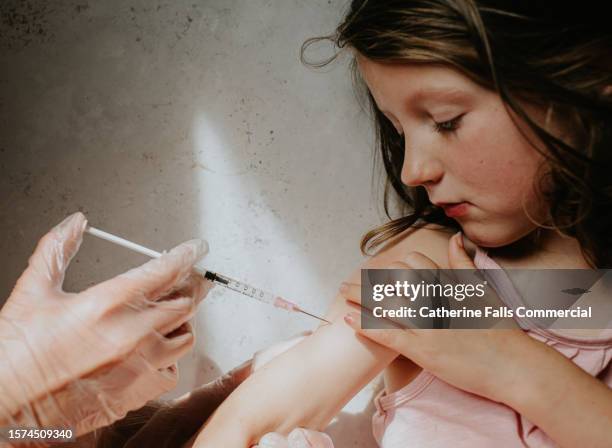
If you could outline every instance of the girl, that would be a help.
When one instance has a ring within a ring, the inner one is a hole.
[[[610,133],[612,69],[610,62],[612,40],[608,25],[597,21],[603,12],[560,2],[444,0],[355,0],[333,38],[339,47],[351,49],[358,82],[365,87],[374,117],[380,151],[387,176],[386,207],[395,197],[403,207],[403,215],[364,236],[361,250],[381,248],[363,267],[416,268],[612,268],[612,198]],[[322,430],[349,399],[384,368],[385,390],[375,399],[374,434],[382,448],[419,447],[609,446],[612,440],[611,337],[608,331],[578,337],[551,331],[519,330],[439,331],[363,330],[347,299],[358,302],[359,269],[348,279],[326,317],[334,323],[324,326],[253,374],[224,402],[198,436],[194,447],[249,447],[268,431],[288,433],[295,425]],[[503,270],[497,270],[498,293],[504,301],[513,292]],[[473,261],[468,255],[459,231],[477,245]]]

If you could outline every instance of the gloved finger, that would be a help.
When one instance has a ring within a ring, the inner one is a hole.
[[[35,285],[55,289],[61,289],[65,274],[70,262],[79,249],[87,223],[87,219],[80,211],[69,216],[56,226],[40,239],[35,250],[30,258],[28,267],[19,280],[20,286],[30,288]]]
[[[105,368],[89,376],[67,384],[61,389],[36,401],[33,406],[32,412],[38,420],[31,426],[50,427],[58,426],[58,422],[70,422],[77,436],[108,425],[124,417],[129,411],[141,408],[146,403],[176,387],[178,376],[176,364],[160,370],[156,370],[138,354],[133,354],[126,362]]]
[[[160,447],[172,447],[183,446],[202,426],[208,418],[227,397],[250,373],[250,360],[218,378],[187,393],[180,397],[170,401],[158,410],[148,422],[133,436],[129,439],[123,448]],[[161,432],[160,428],[167,428]]]
[[[339,290],[340,295],[348,302],[351,302],[359,306],[361,305],[361,285],[356,283],[343,282],[340,287]]]
[[[190,274],[194,264],[206,254],[208,246],[204,240],[195,239],[181,244],[160,257],[119,275],[114,278],[93,286],[88,291],[92,294],[107,297],[114,302],[111,306],[136,298],[144,297],[149,300],[154,300],[159,298],[170,291]]]
[[[275,433],[267,433],[259,440],[258,444],[253,448],[289,448],[289,444],[286,437],[282,436],[281,434]]]
[[[105,403],[98,403],[98,414],[101,414],[107,405],[106,413],[110,414],[111,418],[107,417],[108,422],[105,426],[113,422],[122,419],[130,411],[135,410],[140,408],[150,401],[158,398],[162,395],[174,389],[178,382],[178,368],[176,363],[166,368],[155,370],[139,367],[132,369],[136,372],[135,377],[129,387],[118,388],[98,397]],[[93,427],[101,427],[98,423]]]
[[[177,284],[172,292],[177,292],[184,296],[188,296],[193,297],[196,303],[199,304],[205,297],[214,285],[212,282],[197,273],[193,273]],[[164,300],[163,296],[160,300]]]
[[[150,309],[145,312],[150,315],[151,325],[164,336],[178,328],[193,317],[196,311],[196,304],[192,297],[178,297],[178,298],[155,303]]]
[[[165,368],[175,363],[192,348],[195,340],[190,322],[186,322],[169,335],[165,336],[156,332],[149,335],[140,345],[137,349],[140,353],[154,368],[158,369]]]
[[[194,316],[196,309],[195,301],[190,297],[178,297],[171,300],[166,300],[158,302],[154,302],[148,309],[143,311],[142,318],[149,324],[149,328],[154,329],[163,335],[166,335],[176,329],[189,320]]]
[[[129,362],[124,363],[118,367],[117,371],[113,374],[115,383],[108,378],[102,378],[105,386],[98,391],[103,394],[110,398],[125,412],[139,408],[149,401],[154,399],[176,387],[178,380],[178,365],[174,363],[162,368],[155,368],[148,360],[143,358],[140,353],[135,353],[130,358]]]
[[[217,395],[225,397],[229,396],[244,380],[250,376],[253,371],[252,368],[253,359],[250,359],[235,367],[204,387],[210,386],[215,389]]]
[[[288,442],[289,448],[301,448],[305,447],[314,448],[334,448],[333,442],[329,436],[324,433],[303,428],[296,428],[290,432],[287,438]]]
[[[157,302],[151,302],[144,299],[137,303],[129,302],[109,311],[100,311],[100,326],[105,341],[110,348],[113,359],[119,360],[131,354],[147,337],[156,332],[165,335],[176,329],[193,317],[196,309],[194,301],[191,297],[179,297],[174,299]]]

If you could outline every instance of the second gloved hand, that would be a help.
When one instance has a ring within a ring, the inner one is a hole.
[[[268,433],[261,438],[258,445],[253,448],[334,448],[331,438],[327,434],[302,428],[296,428],[285,437],[277,433]]]

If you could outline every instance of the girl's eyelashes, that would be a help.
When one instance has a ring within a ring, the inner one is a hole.
[[[434,122],[434,128],[435,132],[442,133],[451,133],[455,132],[458,128],[461,120],[465,113],[463,113],[450,120],[442,122]],[[396,132],[401,138],[404,134],[403,130],[396,121],[387,116],[386,117],[387,119]]]
[[[450,120],[442,122],[434,122],[434,130],[439,133],[453,133],[458,129],[460,121],[464,114],[461,114],[456,117]]]

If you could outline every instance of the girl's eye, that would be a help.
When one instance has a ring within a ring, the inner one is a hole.
[[[439,122],[434,122],[434,128],[436,132],[443,133],[450,133],[455,132],[458,128],[459,123],[464,114],[462,114],[452,119],[444,122],[437,123]]]

